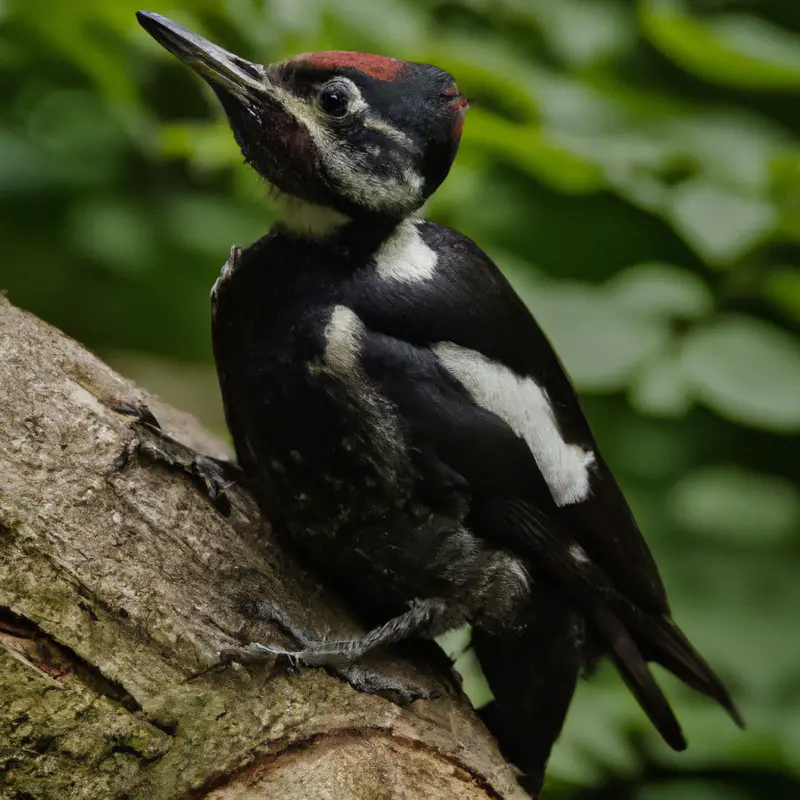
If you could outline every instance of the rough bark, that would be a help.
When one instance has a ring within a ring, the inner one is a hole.
[[[175,410],[126,381],[76,343],[0,297],[0,798],[267,798],[522,798],[512,773],[468,705],[425,667],[383,657],[383,665],[428,686],[439,681],[443,698],[401,708],[381,698],[358,693],[323,670],[304,669],[290,676],[265,667],[233,667],[191,678],[215,659],[216,651],[245,639],[287,643],[273,626],[247,618],[238,608],[243,589],[275,598],[313,630],[343,635],[358,629],[331,597],[279,550],[248,496],[236,492],[232,517],[224,519],[185,477],[136,459],[117,472],[112,464],[133,434],[128,419],[108,409],[110,401],[147,402],[170,433],[205,453],[226,456],[226,446],[202,430],[191,417]]]

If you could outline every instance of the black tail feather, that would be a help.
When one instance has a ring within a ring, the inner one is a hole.
[[[690,687],[716,701],[724,708],[739,727],[744,729],[745,723],[727,689],[708,664],[696,650],[678,626],[665,615],[654,624],[646,625],[641,632],[643,647],[648,659],[663,666]]]
[[[563,606],[563,601],[541,584],[534,589],[536,597],[523,627],[511,636],[508,631],[496,636],[477,627],[473,630],[472,645],[495,699],[479,711],[481,718],[498,741],[505,756],[526,774],[519,783],[536,798],[540,790],[546,765],[553,745],[561,731],[582,666],[581,641],[583,624],[578,613]]]
[[[600,607],[593,615],[596,630],[607,643],[609,654],[633,695],[668,745],[678,752],[686,749],[687,743],[677,719],[665,696],[652,675],[642,654],[626,628],[607,608]]]
[[[500,519],[504,527],[504,535],[536,552],[537,564],[559,590],[562,603],[565,595],[585,614],[589,632],[594,640],[591,648],[609,655],[637,701],[666,742],[675,750],[683,751],[687,744],[677,719],[664,694],[649,669],[648,661],[664,666],[690,687],[717,701],[742,728],[744,723],[726,688],[669,617],[667,607],[658,596],[648,610],[639,607],[622,593],[604,570],[588,557],[578,541],[565,529],[556,527],[552,521],[526,503],[516,501],[507,504]],[[532,642],[530,666],[531,681],[535,682],[538,675],[549,675],[549,680],[557,680],[540,661],[546,657]],[[555,594],[549,603],[535,603],[542,613],[547,614],[560,603]],[[501,671],[497,677],[486,675],[494,690],[494,679],[501,685],[504,677]],[[549,732],[553,739],[558,735],[563,717],[556,728]],[[546,696],[540,684],[532,693]],[[522,705],[509,711],[511,715],[521,713]],[[519,759],[508,753],[517,764]],[[585,648],[577,646],[576,653]]]

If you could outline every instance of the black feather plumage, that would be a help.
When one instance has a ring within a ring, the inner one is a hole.
[[[521,558],[532,579],[527,602],[503,625],[480,626],[466,606],[461,616],[475,625],[473,643],[496,700],[481,712],[514,761],[538,776],[563,722],[581,667],[596,654],[608,654],[668,745],[683,750],[685,741],[675,717],[645,662],[657,661],[740,719],[726,690],[670,618],[664,590],[654,562],[607,465],[599,458],[592,470],[592,493],[580,503],[557,507],[526,443],[501,419],[475,403],[428,346],[445,340],[477,351],[544,386],[571,441],[596,452],[596,445],[574,392],[548,342],[500,272],[474,244],[452,230],[422,222],[423,240],[437,253],[438,281],[388,285],[371,268],[371,254],[346,238],[314,246],[274,233],[248,250],[215,293],[214,342],[229,421],[241,463],[249,472],[283,488],[278,506],[317,569],[366,611],[367,621],[376,623],[401,612],[412,597],[448,593],[447,580],[457,585],[475,566],[455,560],[438,566],[442,574],[425,575],[425,566],[436,562],[435,546],[449,519],[458,520],[485,545],[506,550]],[[326,386],[309,388],[306,365],[322,357],[331,307],[344,305],[366,325],[358,343],[360,365],[399,418],[414,463],[409,504],[432,505],[440,523],[410,534],[412,514],[400,501],[391,518],[392,489],[368,480],[359,452],[345,451],[342,445],[360,421]],[[351,525],[374,534],[377,515],[386,551],[375,541],[366,549]],[[348,511],[347,532],[330,528],[344,504]],[[578,561],[569,553],[576,545],[584,550],[587,561]],[[299,493],[315,499],[310,509],[297,502]],[[338,493],[331,488],[330,475],[342,483]],[[303,461],[293,462],[291,452],[302,454]]]
[[[465,625],[495,699],[479,711],[510,759],[526,773],[526,785],[537,794],[581,670],[602,655],[609,657],[660,734],[677,751],[687,746],[678,722],[647,664],[660,663],[693,688],[719,702],[740,725],[740,716],[724,686],[673,621],[658,569],[586,421],[578,398],[550,343],[497,267],[472,241],[453,230],[409,217],[444,179],[456,152],[467,104],[448,74],[434,67],[351,53],[306,54],[271,68],[247,63],[160,16],[141,12],[141,22],[162,44],[198,71],[216,90],[247,161],[280,193],[291,197],[292,214],[252,247],[234,251],[212,293],[214,351],[228,424],[239,463],[263,510],[318,573],[353,601],[373,630],[359,641],[305,644],[295,656],[310,664],[346,664],[372,648],[414,635],[430,638]]]

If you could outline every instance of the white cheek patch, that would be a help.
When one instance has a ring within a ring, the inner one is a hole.
[[[363,121],[363,126],[380,132],[397,143],[409,150],[415,152],[418,150],[408,135],[404,132],[375,116],[366,116]]]
[[[402,282],[414,282],[428,280],[435,274],[438,257],[435,251],[426,244],[422,238],[416,220],[406,220],[400,224],[392,235],[383,243],[374,256],[376,273],[384,279]]]
[[[475,402],[503,419],[528,445],[557,505],[564,506],[585,500],[590,492],[591,467],[595,460],[594,453],[585,451],[576,445],[566,443],[562,437],[552,408],[545,394],[532,379],[521,377],[508,368],[489,359],[477,352],[449,342],[436,344],[433,349],[447,369],[463,384]]]
[[[358,204],[376,211],[393,211],[399,209],[409,212],[420,205],[423,193],[424,177],[410,167],[411,157],[416,149],[406,134],[374,116],[370,116],[369,106],[362,98],[357,86],[350,80],[341,77],[336,79],[349,84],[354,97],[352,106],[355,112],[366,114],[363,125],[379,130],[407,149],[409,164],[399,174],[385,175],[376,174],[367,154],[357,149],[347,147],[331,133],[313,102],[299,98],[278,85],[268,85],[266,89],[280,105],[306,127],[329,174],[347,197]]]
[[[404,168],[400,174],[378,174],[364,152],[335,143],[328,150],[328,155],[324,159],[327,170],[338,186],[349,199],[360,205],[376,211],[393,211],[400,210],[407,213],[418,207],[422,203],[424,178],[409,165]]]

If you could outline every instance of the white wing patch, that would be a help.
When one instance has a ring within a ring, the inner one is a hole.
[[[585,500],[590,492],[590,468],[595,460],[594,453],[564,441],[559,429],[555,415],[547,397],[540,387],[530,378],[521,377],[508,368],[489,359],[476,351],[448,342],[442,342],[432,348],[448,370],[465,386],[475,402],[502,418],[528,445],[557,505],[564,506]]]
[[[438,257],[435,251],[424,242],[415,220],[404,220],[394,232],[381,246],[375,254],[375,267],[378,274],[385,279],[403,282],[412,282],[428,280],[435,274]]]

